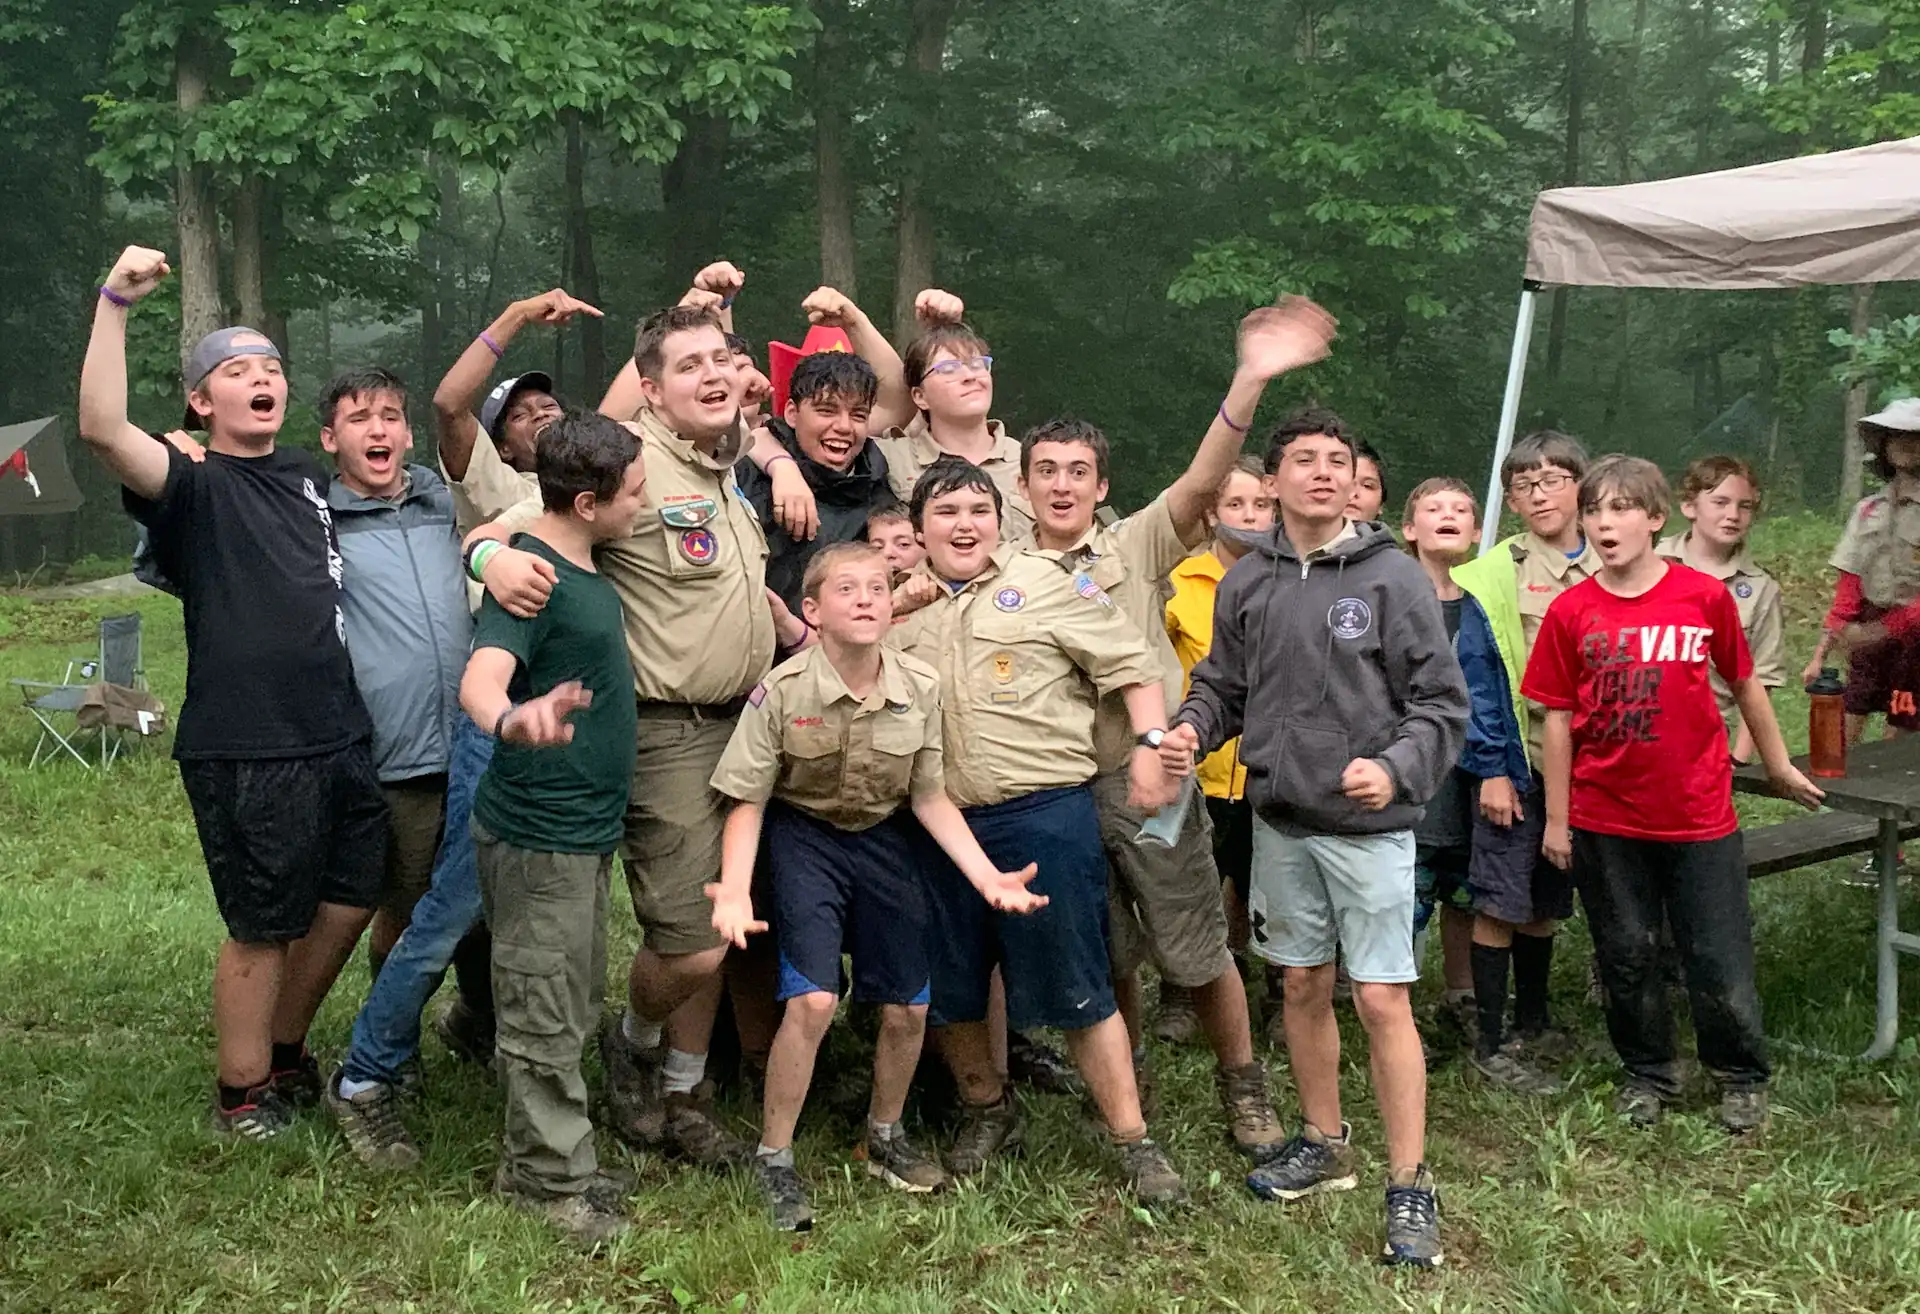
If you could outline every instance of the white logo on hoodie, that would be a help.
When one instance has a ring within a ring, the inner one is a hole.
[[[1349,597],[1338,600],[1329,610],[1327,622],[1336,637],[1346,640],[1358,639],[1369,631],[1373,619],[1370,607],[1366,602],[1358,598]]]

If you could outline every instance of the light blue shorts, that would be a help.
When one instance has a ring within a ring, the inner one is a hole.
[[[1253,825],[1253,862],[1248,907],[1252,930],[1249,949],[1267,962],[1290,967],[1315,967],[1331,964],[1341,949],[1352,981],[1373,983],[1411,983],[1419,977],[1412,945],[1415,898],[1415,841],[1410,829],[1370,835],[1287,835],[1255,815]]]

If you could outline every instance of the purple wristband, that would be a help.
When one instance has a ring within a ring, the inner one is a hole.
[[[1223,400],[1219,408],[1218,415],[1219,419],[1235,432],[1246,435],[1250,428],[1250,422],[1246,425],[1238,424],[1226,413]]]
[[[770,474],[772,466],[783,460],[793,462],[797,466],[797,462],[793,456],[785,452],[781,452],[768,460],[762,470]]]
[[[483,330],[478,336],[478,340],[488,347],[498,360],[504,358],[504,351],[492,338],[489,332]]]
[[[132,304],[131,300],[122,296],[103,284],[99,289],[100,295],[114,305],[123,309],[129,309]]]

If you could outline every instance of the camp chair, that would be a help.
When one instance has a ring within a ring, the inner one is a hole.
[[[60,682],[46,682],[14,679],[10,682],[21,689],[25,707],[42,728],[29,766],[56,759],[62,749],[90,770],[93,765],[75,744],[82,732],[96,727],[81,725],[81,709],[91,701],[97,708],[99,696],[89,699],[89,693],[102,684],[145,693],[146,683],[142,655],[142,618],[138,613],[103,618],[100,623],[98,657],[70,659]],[[100,733],[100,764],[103,769],[117,757],[124,746],[125,724],[116,725],[102,718],[97,727]],[[137,733],[145,734],[159,719],[143,712],[117,719],[130,720]],[[72,715],[77,720],[72,734],[64,734],[52,717]]]

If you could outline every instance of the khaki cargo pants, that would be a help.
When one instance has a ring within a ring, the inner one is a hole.
[[[582,1053],[600,1011],[606,973],[605,926],[612,855],[533,852],[502,841],[476,821],[473,825],[481,897],[493,938],[492,976],[496,1003],[496,1048],[505,1104],[503,1185],[534,1197],[584,1192],[597,1167],[587,1088],[581,1068]]]

